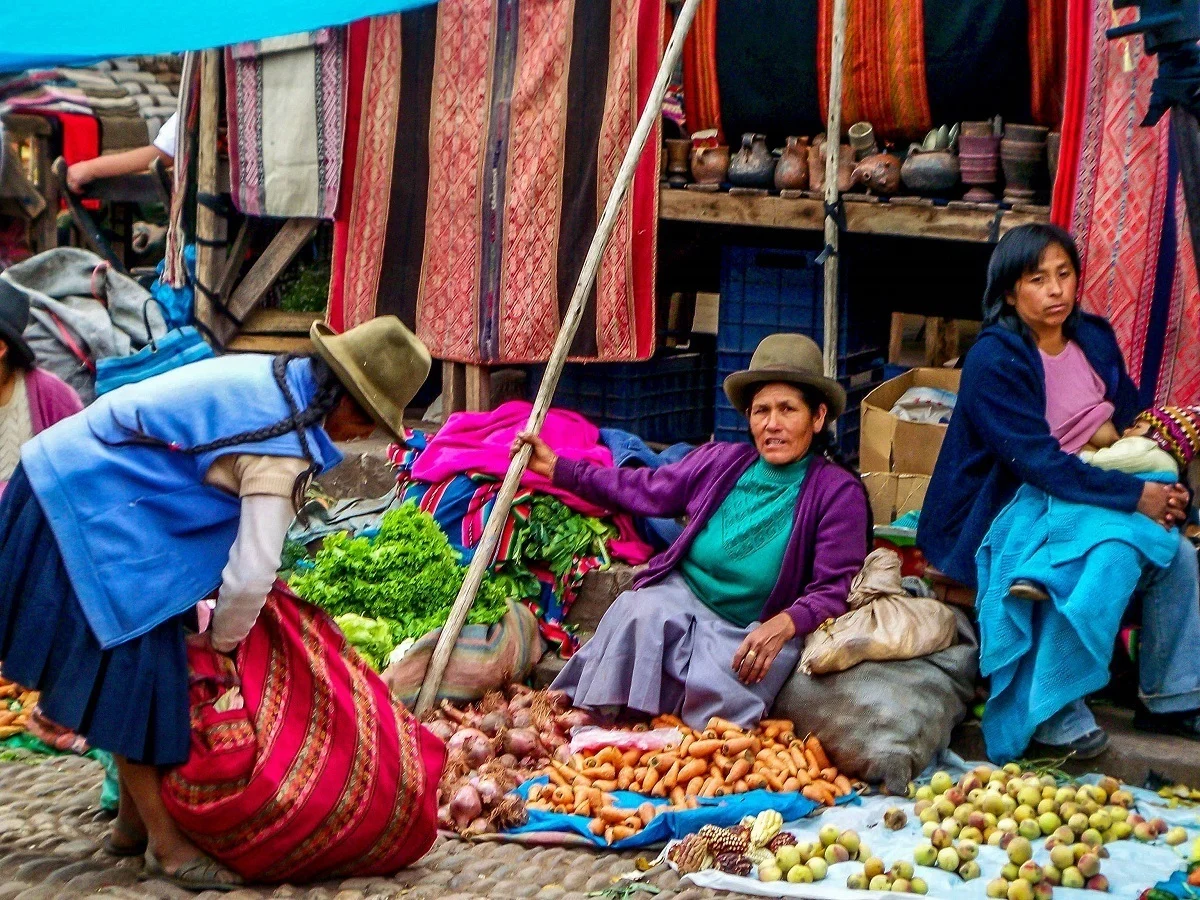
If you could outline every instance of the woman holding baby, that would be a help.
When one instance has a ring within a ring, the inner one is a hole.
[[[960,395],[923,508],[918,541],[930,562],[951,577],[975,588],[983,580],[995,581],[995,568],[987,568],[992,530],[1019,501],[1036,492],[1051,509],[1097,510],[1138,526],[1147,517],[1170,531],[1185,519],[1189,494],[1179,480],[1200,442],[1190,411],[1166,407],[1139,413],[1136,389],[1129,377],[1112,328],[1103,318],[1082,312],[1076,302],[1080,263],[1073,239],[1064,231],[1052,225],[1027,225],[1009,231],[998,244],[989,264],[982,335],[965,359]],[[1177,531],[1156,560],[1142,559],[1130,582],[1143,605],[1138,727],[1200,738],[1200,585],[1195,548]],[[1104,751],[1108,741],[1081,697],[1045,718],[1037,717],[1033,741],[1084,759]],[[1049,579],[1009,577],[1003,585],[1007,600],[1037,620],[1039,603],[1063,611],[1066,590]],[[1083,534],[1054,534],[1043,543],[1086,540]],[[1130,599],[1119,598],[1118,618]],[[985,657],[989,637],[981,626]]]

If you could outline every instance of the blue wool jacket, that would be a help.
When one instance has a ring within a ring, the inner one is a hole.
[[[1045,373],[1034,341],[998,324],[986,328],[965,359],[959,397],[929,486],[919,524],[917,542],[930,562],[949,576],[972,587],[976,585],[976,555],[995,517],[1025,483],[1061,500],[1128,512],[1136,510],[1144,483],[1132,475],[1096,468],[1061,450],[1046,421]],[[1073,337],[1105,385],[1106,396],[1115,406],[1114,422],[1119,430],[1128,426],[1139,412],[1136,389],[1129,377],[1110,325],[1099,317],[1083,313]]]
[[[304,458],[296,432],[194,455],[162,447],[130,442],[134,429],[179,448],[199,446],[227,436],[267,427],[290,415],[288,405],[273,377],[271,357],[246,354],[201,361],[101,396],[90,408],[44,431],[22,447],[22,464],[51,527],[73,588],[101,648],[108,649],[141,635],[186,610],[217,588],[239,525],[240,499],[203,482],[210,465],[223,455],[244,453]],[[297,407],[303,410],[317,391],[309,359],[289,362],[286,379]],[[342,457],[321,426],[307,429],[309,448],[321,470],[337,464]]]

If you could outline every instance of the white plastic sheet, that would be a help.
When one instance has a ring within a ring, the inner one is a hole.
[[[1102,860],[1102,873],[1110,880],[1110,898],[1134,900],[1146,889],[1184,868],[1188,849],[1200,833],[1200,810],[1193,808],[1166,809],[1161,799],[1149,791],[1133,790],[1138,800],[1138,813],[1148,818],[1158,817],[1188,829],[1188,841],[1179,847],[1168,847],[1160,840],[1150,845],[1131,840],[1107,844],[1111,858]],[[880,857],[888,867],[900,859],[911,861],[914,849],[926,840],[921,833],[921,824],[912,813],[913,802],[892,797],[866,797],[860,805],[830,809],[815,817],[788,823],[785,829],[795,834],[800,842],[816,842],[820,828],[828,824],[857,831],[874,856]],[[809,900],[894,900],[898,895],[888,892],[852,890],[845,888],[847,876],[862,870],[861,861],[829,866],[827,879],[815,884],[792,884],[784,882],[761,882],[753,877],[737,877],[709,869],[683,878],[703,887],[767,897],[805,898]],[[998,876],[1008,856],[996,847],[981,846],[978,861],[983,873],[981,878],[965,883],[956,875],[934,868],[916,866],[917,876],[928,882],[928,897],[961,900],[985,900],[987,882]],[[905,829],[891,832],[882,823],[883,813],[892,806],[906,810],[910,819]],[[1055,887],[1055,900],[1096,900],[1100,895],[1095,892]],[[1049,853],[1036,841],[1035,862],[1048,863]]]

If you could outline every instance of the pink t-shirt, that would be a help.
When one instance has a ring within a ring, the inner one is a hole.
[[[1064,350],[1055,357],[1040,351],[1045,373],[1046,397],[1046,418],[1052,434],[1064,452],[1075,454],[1082,450],[1101,425],[1112,418],[1115,408],[1105,397],[1105,386],[1088,361],[1081,348],[1073,341],[1068,341]]]

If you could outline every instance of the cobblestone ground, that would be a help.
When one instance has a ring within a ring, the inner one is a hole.
[[[272,897],[310,898],[314,900],[386,900],[394,898],[457,900],[479,897],[548,900],[582,900],[588,893],[609,887],[617,874],[632,871],[637,854],[594,853],[580,850],[529,848],[507,843],[470,844],[459,840],[439,838],[431,852],[415,866],[390,879],[358,879],[317,885],[256,887],[225,894],[210,892],[195,895],[160,880],[141,880],[141,859],[114,860],[99,849],[111,819],[99,809],[99,789],[103,775],[100,765],[83,758],[66,756],[0,763],[0,900],[50,900],[56,898],[95,896],[181,900],[189,898],[243,900]],[[662,900],[704,900],[711,897],[750,900],[740,895],[680,885],[677,874],[667,869],[651,877]]]

